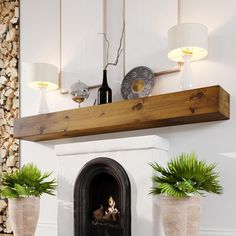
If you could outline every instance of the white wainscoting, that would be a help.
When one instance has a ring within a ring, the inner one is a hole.
[[[199,236],[236,236],[236,231],[223,229],[201,229],[200,232]]]
[[[58,229],[57,222],[47,222],[42,221],[38,223],[36,232],[35,236],[57,236],[58,234]]]
[[[57,236],[58,234],[57,222],[39,222],[37,228],[36,236]],[[200,232],[199,236],[236,236],[236,231],[231,230],[219,229],[201,229]]]

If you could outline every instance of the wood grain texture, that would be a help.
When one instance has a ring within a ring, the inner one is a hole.
[[[217,85],[217,86],[208,87],[160,95],[132,100],[128,100],[114,103],[90,107],[75,109],[16,119],[14,126],[14,137],[31,141],[37,141],[57,139],[79,136],[134,130],[159,127],[196,123],[212,121],[225,120],[230,119],[229,102],[230,96],[224,89]]]

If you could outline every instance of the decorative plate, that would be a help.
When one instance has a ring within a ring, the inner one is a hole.
[[[154,75],[152,71],[147,67],[141,66],[133,69],[126,75],[122,82],[121,87],[121,94],[124,100],[125,99],[132,99],[149,96],[154,86]]]

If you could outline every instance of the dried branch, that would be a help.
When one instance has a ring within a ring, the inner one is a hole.
[[[106,54],[106,66],[108,63],[109,57],[109,53],[110,43],[108,39],[107,40],[107,36],[106,33],[98,33],[102,35],[103,35],[105,41],[107,45]]]
[[[122,32],[120,40],[118,49],[117,54],[117,56],[115,62],[111,63],[112,62],[107,62],[107,63],[104,69],[106,70],[108,67],[109,66],[117,66],[118,62],[119,62],[119,58],[123,50],[122,47],[122,43],[124,38],[125,28],[125,22],[124,20]],[[106,41],[105,37],[104,38]],[[108,52],[107,53],[108,55]]]

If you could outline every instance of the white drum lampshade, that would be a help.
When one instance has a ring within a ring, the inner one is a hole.
[[[46,63],[33,63],[28,65],[28,72],[29,80],[28,86],[32,88],[39,88],[40,90],[41,95],[40,97],[39,114],[48,113],[48,108],[46,96],[46,91],[49,90],[54,90],[58,89],[58,83],[59,73],[58,68],[54,65]]]
[[[190,62],[200,60],[206,57],[208,53],[208,31],[207,27],[201,24],[197,23],[182,23],[184,24],[179,24],[169,29],[168,34],[168,44],[169,48],[168,59],[178,62],[184,62],[184,66],[183,77],[181,83],[181,89],[187,89],[193,87],[191,71],[191,67]]]

